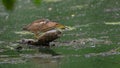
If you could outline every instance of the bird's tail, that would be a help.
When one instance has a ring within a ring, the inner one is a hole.
[[[27,27],[23,27],[22,30],[27,30]]]
[[[21,29],[23,30],[28,30],[30,25],[31,24],[27,25],[26,27],[26,25]]]

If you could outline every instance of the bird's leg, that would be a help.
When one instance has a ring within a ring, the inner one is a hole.
[[[37,33],[39,32],[35,33],[34,37],[36,38],[34,39],[39,39],[39,33]]]
[[[40,37],[44,35],[44,34],[46,34],[41,32],[39,36]]]

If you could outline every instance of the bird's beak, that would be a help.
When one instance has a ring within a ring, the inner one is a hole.
[[[66,26],[62,25],[63,24],[60,24],[56,25],[57,28],[62,29],[66,29]]]

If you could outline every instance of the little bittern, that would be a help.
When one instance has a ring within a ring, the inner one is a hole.
[[[56,22],[50,21],[47,19],[38,19],[40,20],[36,20],[30,24],[29,24],[22,29],[25,30],[26,30],[34,33],[36,38],[40,37],[39,36],[39,33],[41,33],[49,31],[55,29],[65,29],[66,27],[65,26],[61,24]]]

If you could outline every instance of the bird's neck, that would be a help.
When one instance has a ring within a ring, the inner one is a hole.
[[[63,32],[63,30],[58,28],[53,29],[61,32]]]

